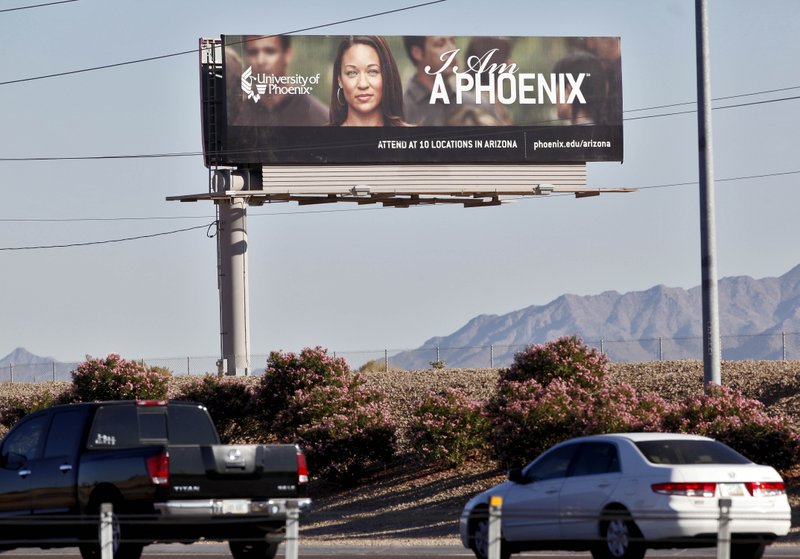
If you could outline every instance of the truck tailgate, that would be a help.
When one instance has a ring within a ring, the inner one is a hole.
[[[301,491],[305,491],[305,484],[300,486],[298,476],[298,448],[293,445],[169,445],[170,499],[236,498],[297,497]]]

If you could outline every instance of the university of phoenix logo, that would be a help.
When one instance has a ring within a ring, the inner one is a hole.
[[[253,81],[252,68],[250,65],[244,72],[241,77],[241,88],[247,95],[248,99],[252,99],[255,104],[260,100],[261,96],[265,94],[267,85],[266,83],[256,83],[255,86],[256,92],[253,91]]]

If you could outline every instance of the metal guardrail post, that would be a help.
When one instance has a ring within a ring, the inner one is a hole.
[[[501,514],[503,498],[500,496],[491,496],[490,500],[489,513],[488,538],[489,542],[488,548],[487,559],[501,559],[501,539],[502,535],[501,528]]]
[[[718,500],[719,512],[719,520],[717,547],[717,559],[730,559],[731,543],[730,510],[732,503],[732,499],[728,498],[721,498]]]
[[[101,506],[99,532],[99,538],[101,555],[101,559],[113,559],[113,505],[109,503],[103,503]]]
[[[299,545],[299,509],[296,502],[291,501],[287,502],[286,521],[285,555],[285,559],[298,559]]]

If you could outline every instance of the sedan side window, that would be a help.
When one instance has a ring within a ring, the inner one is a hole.
[[[616,446],[610,443],[586,443],[582,446],[578,455],[572,475],[578,476],[604,474],[620,472],[620,466]]]
[[[553,479],[566,477],[571,462],[579,446],[577,443],[558,447],[548,452],[532,463],[524,472],[524,477],[529,481],[535,481]]]
[[[47,416],[41,415],[22,423],[9,434],[4,443],[2,449],[2,455],[7,458],[13,454],[25,457],[27,460],[38,458],[38,455],[46,424]]]

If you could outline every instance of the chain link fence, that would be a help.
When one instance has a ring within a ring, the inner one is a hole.
[[[524,349],[529,344],[489,344],[491,345],[453,347],[443,346],[412,349],[389,349],[340,351],[328,350],[331,355],[345,359],[352,369],[376,371],[436,369],[441,368],[491,368],[506,367],[512,363],[514,354]],[[634,340],[586,339],[585,343],[605,354],[612,363],[684,360],[702,360],[702,337],[655,337]],[[782,333],[770,334],[721,336],[722,360],[800,360],[800,333]],[[44,362],[31,364],[9,364],[0,366],[0,382],[21,383],[71,380],[71,372],[80,364],[76,362]],[[188,356],[184,357],[142,359],[147,365],[163,367],[180,376],[218,373],[218,356]],[[250,356],[251,374],[260,375],[267,363],[268,353],[261,353]]]

